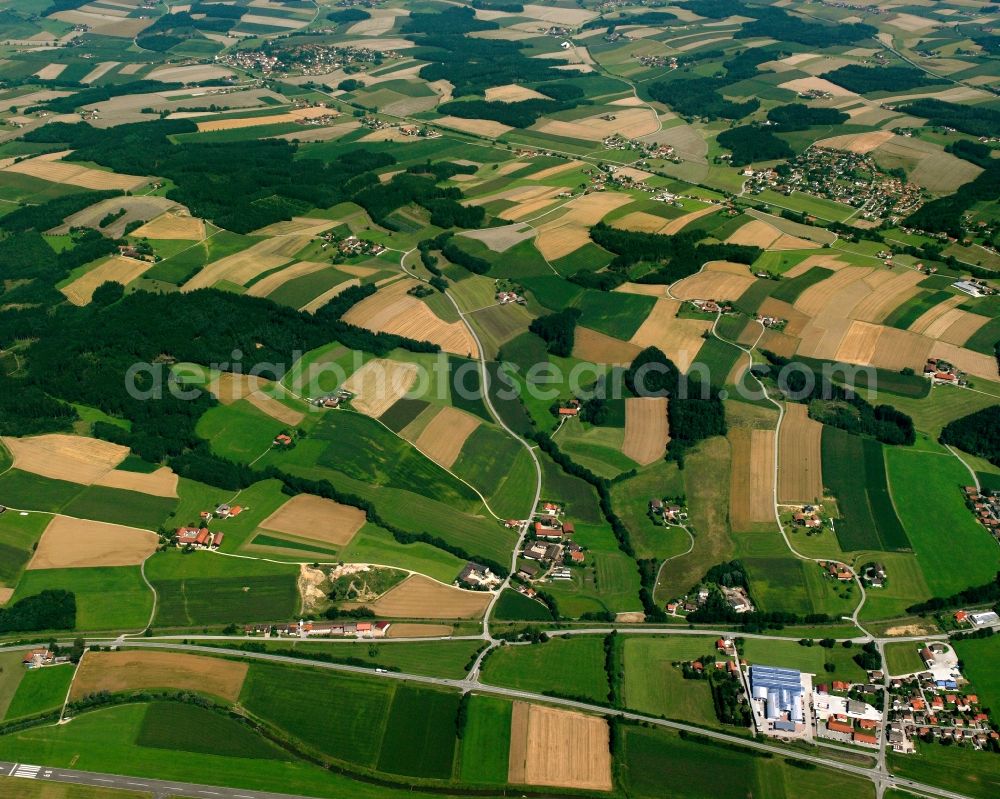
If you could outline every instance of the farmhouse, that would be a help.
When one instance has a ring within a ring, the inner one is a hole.
[[[496,587],[502,582],[499,577],[491,572],[487,567],[472,562],[468,562],[457,578],[457,582],[473,588],[491,589]]]
[[[177,529],[174,536],[174,544],[179,547],[190,547],[202,549],[218,549],[224,539],[224,533],[212,533],[208,528],[182,527]]]
[[[52,652],[46,648],[42,648],[29,651],[24,657],[22,661],[23,665],[30,669],[38,668],[44,666],[53,664],[56,659]]]

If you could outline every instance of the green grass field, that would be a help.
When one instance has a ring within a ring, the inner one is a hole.
[[[919,656],[920,645],[914,642],[896,642],[885,644],[885,651],[886,667],[890,675],[903,675],[921,672],[925,669],[925,665]]]
[[[15,694],[21,681],[27,672],[22,663],[24,653],[20,651],[6,651],[0,653],[0,721],[5,717],[7,709]]]
[[[846,649],[839,645],[829,649],[816,645],[810,647],[801,645],[796,641],[786,641],[747,639],[744,645],[744,657],[751,666],[755,664],[795,669],[816,675],[814,679],[816,683],[837,679],[848,681],[864,681],[867,675],[852,659],[857,652],[856,648]],[[824,668],[827,663],[834,665],[834,671],[830,672]]]
[[[683,473],[675,463],[661,460],[643,469],[634,477],[617,482],[611,488],[613,507],[628,529],[638,557],[644,558],[649,557],[666,558],[682,553],[689,547],[690,539],[682,530],[655,524],[648,514],[648,504],[651,499],[684,494]]]
[[[824,280],[833,275],[833,271],[823,267],[813,267],[796,277],[783,280],[769,293],[772,298],[792,303],[808,288]]]
[[[407,776],[435,779],[450,779],[453,771],[456,740],[456,720],[460,698],[458,693],[403,683],[396,688],[380,750],[378,765],[380,771]]]
[[[498,620],[515,621],[550,621],[552,617],[548,607],[536,600],[525,596],[511,589],[503,591],[493,611],[493,618]]]
[[[138,492],[98,486],[88,486],[62,509],[67,515],[136,527],[155,530],[162,526],[177,505],[177,500],[169,497],[160,497]]]
[[[7,709],[4,719],[9,720],[32,716],[63,707],[76,666],[68,664],[28,670],[24,675]]]
[[[252,663],[242,693],[241,702],[248,710],[323,753],[346,762],[374,768],[378,760],[383,734],[396,687],[393,683],[309,668]]]
[[[1000,759],[988,753],[973,751],[969,746],[943,746],[938,743],[927,744],[919,743],[916,755],[889,755],[888,764],[890,771],[898,776],[959,792],[975,799],[994,799],[1000,792]]]
[[[221,714],[195,705],[163,702],[155,702],[148,705],[136,740],[138,746],[158,748],[177,752],[209,754],[270,760],[292,760],[292,756],[241,724]]]
[[[546,643],[524,646],[507,646],[493,652],[487,659],[483,679],[490,684],[538,692],[553,691],[564,695],[583,696],[602,702],[607,701],[609,687],[604,665],[603,637],[599,636],[582,636],[566,639],[554,638]]]
[[[994,712],[1000,712],[1000,671],[996,667],[1000,657],[1000,635],[982,639],[973,639],[954,642],[955,649],[964,664],[964,673],[979,697],[980,705],[989,708]]]
[[[186,753],[181,758],[176,751],[137,745],[136,740],[145,718],[148,706],[137,703],[80,715],[69,725],[38,727],[0,738],[0,758],[17,762],[43,762],[55,768],[70,768],[148,778],[155,778],[285,793],[292,784],[297,791],[331,799],[349,796],[359,799],[403,799],[410,792],[353,780],[346,776],[300,761],[286,761],[248,757],[228,757],[214,754]],[[307,709],[308,720],[314,721],[314,710]]]
[[[11,512],[0,514],[0,584],[12,587],[16,584],[24,567],[31,558],[32,550],[51,518],[48,514],[33,513],[25,516]]]
[[[613,293],[590,290],[585,292],[579,301],[578,306],[582,312],[579,324],[620,339],[627,340],[635,333],[652,309],[656,298],[640,295]]]
[[[822,768],[805,772],[790,765],[788,760],[780,757],[768,759],[755,756],[749,751],[739,751],[712,744],[705,739],[682,739],[677,733],[630,726],[624,728],[620,774],[628,795],[642,799],[659,799],[664,796],[664,786],[669,786],[669,795],[678,799],[745,799],[750,796],[772,799],[822,799],[834,795],[843,799],[874,799],[874,789],[869,780]]]
[[[721,726],[716,718],[710,686],[707,680],[684,680],[681,668],[672,664],[689,661],[716,654],[715,639],[707,637],[666,636],[661,638],[627,637],[623,643],[625,675],[624,682],[624,706],[632,710],[710,727]]]
[[[153,556],[146,564],[146,574],[159,596],[155,625],[161,627],[180,627],[264,621],[287,621],[297,612],[299,599],[296,583],[297,567],[254,560],[224,558],[204,552],[183,553],[175,549]]]
[[[909,548],[910,542],[897,516],[888,490],[882,445],[876,441],[853,436],[839,429],[825,426],[822,433],[822,462],[824,482],[834,493],[840,515],[835,524],[837,536],[844,551],[878,549],[889,551]]]
[[[0,504],[32,510],[52,512],[61,511],[64,506],[83,491],[84,487],[78,484],[49,478],[16,469],[12,469],[0,477]]]
[[[787,551],[781,551],[784,546],[775,535],[773,542],[764,547],[768,554],[740,557],[749,575],[752,593],[764,611],[804,614],[809,613],[826,613],[832,617],[850,613],[859,601],[856,585],[842,584],[826,576],[818,565],[790,556]],[[772,539],[769,534],[747,534],[739,539],[745,548],[750,540]]]
[[[460,744],[460,780],[470,783],[506,784],[508,775],[508,760],[512,710],[512,702],[504,698],[472,694],[469,698],[467,722]]]
[[[131,567],[98,567],[71,569],[27,570],[22,577],[11,601],[16,601],[48,589],[64,589],[75,593],[77,609],[76,629],[80,631],[140,631],[146,627],[152,609],[153,595],[142,579],[139,566]]]
[[[961,487],[969,482],[968,472],[956,458],[946,454],[891,448],[886,453],[888,476],[894,502],[922,569],[928,586],[935,596],[946,596],[971,585],[978,585],[991,581],[996,573],[996,545],[989,534],[965,507]]]
[[[942,302],[954,296],[952,292],[924,290],[895,309],[884,319],[883,324],[905,330],[926,312]]]
[[[533,467],[521,444],[491,425],[480,425],[467,439],[458,458],[452,466],[452,471],[475,487],[489,499],[495,513],[503,517],[520,518],[530,509],[534,494]],[[523,464],[518,464],[523,454],[528,458]],[[515,468],[516,464],[527,468]]]

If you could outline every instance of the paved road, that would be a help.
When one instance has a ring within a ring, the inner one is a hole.
[[[0,761],[0,778],[30,779],[127,790],[149,792],[158,797],[184,796],[193,799],[302,799],[301,795],[276,793],[143,778],[48,767],[30,764],[5,762]]]
[[[776,744],[626,711],[613,710],[602,706],[525,691],[479,683],[468,679],[460,680],[439,678],[396,672],[385,672],[376,675],[380,678],[420,683],[453,689],[498,695],[513,699],[551,704],[588,712],[615,716],[668,729],[696,734],[711,739],[812,763],[873,781],[878,788],[897,785],[935,799],[969,799],[965,795],[912,781],[897,780],[880,769],[840,762],[820,755],[801,752]],[[236,655],[248,659],[302,665],[302,659],[266,653],[245,652],[213,647],[171,644],[153,641],[133,641],[128,646],[138,648],[165,649],[224,655]],[[309,666],[333,671],[372,675],[372,669],[317,661],[310,662]],[[234,791],[223,794],[219,788],[219,795],[226,798],[243,795],[256,799],[265,799],[275,794]],[[200,785],[201,791],[191,796],[212,796]],[[52,773],[71,774],[75,772],[54,769]],[[105,779],[113,779],[108,775],[98,775]]]

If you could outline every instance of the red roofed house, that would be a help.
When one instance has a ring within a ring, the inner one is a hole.
[[[559,408],[558,413],[560,416],[571,417],[576,417],[579,413],[579,408],[575,407],[571,408]]]
[[[274,439],[274,445],[289,446],[292,442],[291,437],[285,434],[278,434]]]
[[[868,719],[860,719],[859,724],[860,728],[866,730],[873,730],[878,728],[878,722]]]
[[[855,743],[859,743],[876,746],[879,744],[878,738],[876,736],[857,732],[853,733],[852,739]]]
[[[968,614],[965,610],[960,610],[954,614],[955,621],[959,623],[965,622],[968,618]]]
[[[827,720],[827,729],[831,731],[847,734],[853,734],[854,730],[851,724],[833,720]]]
[[[832,682],[832,689],[835,691],[848,691],[850,687],[849,683],[841,681],[836,680]]]
[[[220,547],[224,538],[224,534],[220,532],[214,534],[212,544],[213,547],[216,548]]]
[[[562,533],[565,535],[572,535],[575,533],[575,529],[574,525],[570,522],[564,522],[562,526]]]

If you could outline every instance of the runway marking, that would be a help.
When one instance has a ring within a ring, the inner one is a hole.
[[[29,779],[36,779],[41,770],[41,766],[37,766],[22,764],[15,766],[15,769],[10,776]]]

